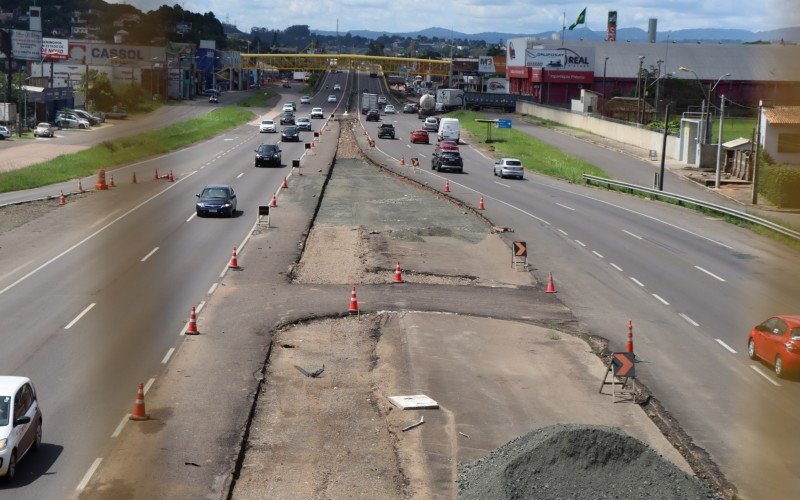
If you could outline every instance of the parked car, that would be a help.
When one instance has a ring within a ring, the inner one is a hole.
[[[313,119],[322,119],[324,118],[324,114],[322,108],[318,107],[314,107],[316,108],[313,108],[309,116]]]
[[[14,376],[0,376],[0,477],[11,482],[16,476],[18,462],[27,455],[28,451],[36,451],[41,447],[42,437],[42,414],[36,392],[29,378]]]
[[[101,117],[88,112],[89,111],[75,109],[71,109],[70,112],[76,114],[80,118],[82,118],[89,122],[90,125],[93,126],[98,125],[104,121],[104,117]]]
[[[437,145],[431,158],[431,168],[438,171],[449,170],[454,170],[459,172],[463,172],[463,160],[460,154],[458,147],[454,142],[446,141]]]
[[[274,120],[262,120],[259,126],[259,133],[276,133],[276,128]]]
[[[417,113],[418,111],[416,104],[412,103],[406,103],[403,107],[402,113]]]
[[[298,127],[293,125],[284,127],[281,133],[281,142],[299,142],[300,138],[299,137],[299,132]]]
[[[296,125],[299,131],[312,131],[312,127],[311,120],[308,116],[303,116],[296,119]]]
[[[395,114],[396,112],[396,110],[393,105],[386,105],[384,109],[384,113],[387,114]]]
[[[423,130],[416,130],[411,133],[410,143],[420,143],[429,144],[429,136],[427,131]]]
[[[255,151],[255,167],[270,166],[280,167],[282,162],[281,151],[277,145],[271,144],[261,144]]]
[[[395,129],[393,124],[387,123],[382,123],[378,130],[378,138],[383,138],[385,137],[391,139],[395,139]]]
[[[195,196],[199,199],[196,204],[196,211],[198,218],[206,215],[227,214],[228,217],[235,215],[237,204],[236,195],[232,186],[223,184],[212,184],[206,186],[200,193]]]
[[[300,104],[310,104],[311,100],[311,97],[307,95],[303,95],[305,96],[301,96],[300,100]]]
[[[76,115],[72,113],[67,113],[65,114],[57,114],[55,123],[58,127],[65,128],[71,128],[88,129],[90,126],[89,122],[85,120],[80,118]]]
[[[293,113],[289,111],[284,111],[280,116],[280,117],[279,121],[280,125],[294,125],[295,123],[295,119]]]
[[[367,112],[365,119],[367,121],[380,121],[380,114],[378,110],[376,109],[372,109]]]
[[[40,122],[36,127],[33,133],[35,137],[50,137],[50,138],[54,137],[55,130],[54,126],[47,122]]]
[[[510,177],[515,177],[519,179],[524,179],[524,167],[521,161],[515,158],[501,158],[493,167],[493,172],[495,176],[500,176],[501,178]]]
[[[336,103],[337,101],[337,97],[334,95],[332,94],[328,96],[327,101],[327,102],[332,103]]]
[[[11,133],[9,129],[7,127],[0,125],[0,140],[4,140],[11,137]]]
[[[755,327],[749,333],[748,346],[748,354],[751,360],[760,359],[774,366],[775,374],[779,377],[785,377],[791,373],[800,371],[800,315],[779,315],[768,319]]]
[[[431,116],[426,118],[423,124],[423,130],[428,131],[434,132],[438,132],[438,128],[439,124],[438,118]]]
[[[334,84],[333,90],[336,91],[340,91],[341,89],[341,85],[337,83],[338,84]]]

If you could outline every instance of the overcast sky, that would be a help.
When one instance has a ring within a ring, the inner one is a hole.
[[[180,4],[187,10],[200,13],[213,12],[223,23],[226,19],[246,33],[253,27],[283,29],[291,25],[304,24],[319,30],[335,30],[338,18],[340,33],[350,30],[369,30],[393,32],[407,32],[433,27],[439,27],[466,33],[490,32],[533,33],[560,29],[565,11],[567,27],[573,22],[583,8],[587,8],[587,27],[596,31],[605,31],[608,10],[618,11],[618,29],[637,27],[647,31],[648,18],[657,17],[659,31],[695,28],[730,28],[760,31],[800,25],[800,0],[622,0],[604,1],[540,0],[242,0],[191,0],[166,2],[162,0],[106,0],[115,3],[129,3],[144,11],[154,10],[163,4]]]

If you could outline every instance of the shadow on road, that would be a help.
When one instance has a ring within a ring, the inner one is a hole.
[[[49,470],[56,461],[63,451],[63,446],[53,444],[42,443],[40,449],[35,452],[31,451],[17,464],[17,475],[12,483],[0,482],[0,491],[10,490],[11,491],[28,485],[32,483],[42,476],[47,475],[56,474],[57,472]]]

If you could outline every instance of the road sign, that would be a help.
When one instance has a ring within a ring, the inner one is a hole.
[[[527,249],[526,242],[520,241],[513,241],[513,251],[515,256],[523,257],[527,257]]]
[[[627,352],[615,352],[612,356],[613,375],[619,377],[635,377],[635,354]]]
[[[512,129],[512,124],[511,119],[498,119],[497,124],[498,122],[498,128]]]

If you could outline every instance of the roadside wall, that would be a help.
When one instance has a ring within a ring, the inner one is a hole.
[[[663,134],[627,124],[601,119],[590,115],[551,108],[524,101],[517,101],[516,113],[526,114],[590,132],[596,135],[639,147],[648,150],[656,150],[660,158],[662,146]],[[666,156],[671,159],[680,160],[680,138],[675,136],[667,136]]]

